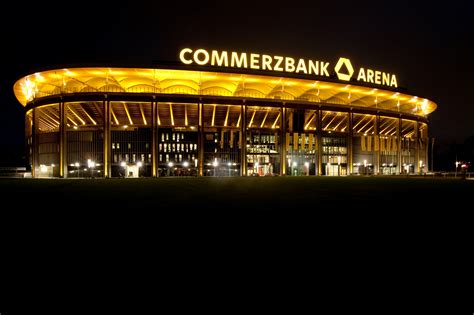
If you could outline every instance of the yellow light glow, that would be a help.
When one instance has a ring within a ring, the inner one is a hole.
[[[345,120],[344,116],[340,121],[333,129],[333,130],[337,130],[337,129]]]
[[[170,113],[171,123],[173,127],[175,125],[174,120],[173,110],[172,105],[173,104],[169,103],[169,107]]]
[[[326,126],[326,128],[330,128],[329,127],[332,123],[338,116],[337,114],[335,115],[334,116]]]
[[[72,106],[69,106],[68,108],[71,113],[78,119],[81,121],[82,125],[85,125],[86,124],[84,120],[73,110]]]
[[[52,115],[48,114],[47,112],[47,108],[43,108],[43,111],[41,113],[47,117],[51,120],[56,124],[58,125],[60,124],[58,119],[53,118]]]
[[[258,110],[254,110],[254,111],[251,118],[250,122],[248,126],[248,128],[251,128],[255,115],[257,111]]]
[[[142,104],[140,102],[139,106],[140,110],[144,125],[147,125],[147,121],[145,116]]]
[[[44,76],[40,73],[35,73],[35,81],[37,82],[41,82],[45,81],[45,80]]]
[[[78,75],[76,72],[73,72],[68,69],[64,69],[64,75],[68,76],[69,77],[74,77]]]
[[[103,70],[93,70],[89,71],[90,74],[96,76],[104,76],[105,70],[106,69],[101,69]]]
[[[230,109],[230,106],[227,106],[227,110],[226,117],[224,123],[225,128],[227,126]]]
[[[119,125],[119,122],[113,110],[112,106],[110,106],[110,111],[112,115],[116,125]]]
[[[260,128],[263,128],[265,122],[267,118],[269,111],[270,110],[267,110],[263,120],[262,119],[262,124],[261,122]]]
[[[367,122],[367,123],[362,126],[357,132],[358,133],[359,133],[363,130],[364,130],[365,127],[372,122],[373,119],[374,121],[375,117],[376,116],[372,116]],[[354,128],[356,127],[355,125]]]
[[[108,74],[113,76],[117,76],[124,75],[127,73],[125,71],[115,70],[109,69],[109,73]]]
[[[310,118],[306,125],[305,125],[304,129],[308,129],[309,126],[316,116],[316,114],[314,111]]]
[[[245,77],[245,79],[244,79],[246,83],[250,83],[261,82],[261,79],[260,78],[252,77]]]
[[[159,110],[157,110],[157,122],[159,127],[161,124],[160,115],[159,114]]]
[[[28,101],[31,101],[34,97],[35,95],[36,85],[34,82],[30,81],[28,77],[27,77],[21,85],[23,93],[25,97]]]
[[[330,113],[329,111],[326,111],[322,119],[323,122],[325,119]]]
[[[83,111],[86,115],[90,120],[91,120],[94,125],[97,125],[96,121],[94,120],[84,108],[83,109],[81,105],[82,112]]]
[[[212,116],[211,126],[214,126],[215,120],[216,106],[214,103],[213,107],[213,111]]]
[[[123,103],[123,106],[125,110],[127,116],[131,126],[132,124],[133,126],[133,122],[130,115],[127,104],[125,103]]]
[[[178,94],[187,93],[196,94],[200,93],[199,82],[211,82],[212,89],[206,89],[206,95],[213,95],[221,97],[241,97],[239,93],[233,96],[238,86],[238,91],[252,91],[252,97],[272,99],[276,90],[283,84],[287,87],[292,85],[302,90],[291,93],[295,95],[317,95],[318,97],[307,100],[316,104],[322,100],[318,96],[322,94],[324,100],[330,99],[337,104],[345,105],[349,98],[353,103],[360,100],[356,105],[360,107],[368,107],[373,106],[374,99],[370,101],[363,99],[364,95],[377,94],[377,103],[384,103],[384,109],[424,116],[436,110],[436,104],[430,101],[424,102],[419,97],[370,87],[347,84],[293,78],[289,79],[282,76],[266,76],[249,74],[226,73],[165,69],[156,69],[91,67],[89,68],[73,68],[50,70],[28,75],[17,81],[14,86],[14,92],[19,102],[25,106],[34,99],[49,96],[59,95],[65,91],[62,87],[67,87],[69,91],[75,91],[83,93],[97,93],[104,85],[107,80],[117,86],[118,90],[127,91],[135,84],[148,85],[153,93],[153,87],[159,88],[160,93],[171,94]],[[401,106],[407,103],[412,104],[420,103],[417,111],[413,113],[413,107]],[[134,93],[150,93],[150,89],[144,88],[143,90],[137,89],[129,90]],[[205,54],[200,53],[199,57],[201,61],[205,59]],[[230,94],[222,95],[222,91],[230,91]],[[385,102],[388,100],[397,100],[397,102]],[[86,113],[80,114],[86,119]],[[373,71],[375,80],[377,73]],[[87,121],[93,121],[87,116]],[[192,58],[192,54],[185,57]],[[276,75],[281,75],[281,73],[275,72]],[[346,93],[350,93],[350,99]]]
[[[350,61],[348,58],[344,58],[340,57],[334,69],[339,80],[348,81],[350,80],[354,72],[354,70]],[[345,65],[348,72],[347,74],[345,73],[341,73],[340,71],[343,65]]]
[[[280,112],[279,111],[278,115],[275,120],[272,126],[272,129],[275,129],[276,125],[279,120],[280,116]]]
[[[187,106],[185,103],[184,107],[185,105],[185,126],[188,126],[188,119],[187,110]]]

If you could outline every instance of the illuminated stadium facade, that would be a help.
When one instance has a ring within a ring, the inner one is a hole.
[[[340,57],[336,63],[275,56],[186,48],[179,52],[180,65],[144,68],[96,67],[74,67],[41,71],[21,78],[14,85],[15,96],[26,109],[26,134],[30,164],[34,177],[116,177],[317,175],[340,176],[352,174],[417,174],[427,171],[428,115],[436,109],[436,104],[430,100],[401,92],[395,75],[366,68],[355,68],[349,59]]]

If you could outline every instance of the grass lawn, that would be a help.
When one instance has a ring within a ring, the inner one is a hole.
[[[247,177],[223,178],[204,177],[200,178],[82,179],[0,179],[0,194],[3,205],[12,204],[14,208],[31,209],[72,209],[93,209],[100,208],[110,210],[130,209],[171,210],[237,210],[241,211],[256,210],[317,210],[340,209],[383,209],[394,208],[404,209],[441,204],[448,204],[453,207],[461,207],[464,202],[470,204],[474,193],[474,181],[468,180],[438,178],[394,177]]]

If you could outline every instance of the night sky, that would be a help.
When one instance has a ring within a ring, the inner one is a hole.
[[[164,61],[178,61],[178,50],[184,47],[231,50],[321,60],[335,61],[339,56],[350,57],[353,63],[396,74],[399,86],[407,88],[407,93],[435,101],[439,108],[430,117],[432,122],[430,136],[440,139],[461,142],[474,134],[473,122],[474,112],[472,89],[473,64],[471,60],[474,52],[471,43],[473,28],[466,1],[440,7],[432,2],[399,1],[393,2],[327,1],[321,2],[314,0],[291,2],[277,5],[276,2],[255,1],[250,3],[221,1],[170,2],[163,4],[158,1],[113,2],[103,3],[84,1],[72,6],[53,1],[37,1],[27,5],[17,1],[8,12],[14,22],[0,21],[2,51],[1,55],[0,116],[0,148],[24,143],[24,115],[22,107],[13,96],[13,84],[18,78],[46,67],[88,64],[119,65],[151,65]]]

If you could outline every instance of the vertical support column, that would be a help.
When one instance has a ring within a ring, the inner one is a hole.
[[[420,158],[420,145],[419,140],[420,136],[419,131],[419,125],[418,121],[416,122],[415,123],[415,131],[414,135],[415,141],[415,147],[414,145],[415,151],[415,173],[421,174],[421,169],[419,164]]]
[[[426,127],[425,148],[425,172],[428,172],[430,169],[430,164],[428,163],[429,151],[430,146],[431,142],[429,136],[429,124],[427,123]],[[432,165],[431,167],[431,171],[433,171]],[[431,162],[432,164],[432,161]]]
[[[376,138],[377,136],[379,145],[376,151],[375,152],[376,156],[375,163],[375,174],[378,175],[380,174],[380,137],[379,133],[380,119],[380,115],[377,113],[375,121],[374,132],[375,130],[375,136]]]
[[[322,174],[322,110],[318,108],[317,113],[317,132],[316,136],[317,142],[318,160],[318,164],[317,171],[319,176],[323,175]]]
[[[286,157],[286,109],[283,103],[280,108],[281,109],[280,122],[280,165],[281,163],[280,171],[280,175],[282,176],[286,175],[286,162],[287,164]]]
[[[59,172],[60,172],[59,176],[63,178],[67,178],[67,145],[66,114],[66,110],[64,102],[59,103],[59,112],[60,120],[59,129],[60,133],[59,137],[60,147],[59,153],[60,157],[59,166]]]
[[[348,142],[347,163],[347,175],[351,175],[353,172],[353,117],[352,108],[351,110],[348,114],[348,129],[349,133]]]
[[[203,176],[203,170],[204,160],[203,162],[204,156],[204,141],[203,122],[203,118],[202,120],[203,114],[203,104],[199,102],[198,107],[198,114],[199,118],[198,123],[199,121],[198,128],[198,176]]]
[[[24,153],[26,153],[27,159],[27,165],[32,166],[31,163],[32,159],[31,142],[31,134],[29,134],[29,126],[33,124],[28,120],[28,111],[24,110],[24,121],[25,125],[24,134]]]
[[[247,176],[247,159],[246,140],[247,120],[246,121],[247,114],[247,107],[245,104],[245,100],[244,102],[241,106],[241,176]]]
[[[401,174],[403,170],[402,161],[402,141],[401,137],[402,125],[402,119],[400,118],[398,118],[398,126],[397,135],[398,139],[397,156],[398,163],[397,161],[399,174]]]
[[[103,155],[104,167],[104,177],[107,178],[111,177],[111,154],[110,150],[111,146],[111,135],[110,120],[111,116],[110,109],[110,104],[108,100],[103,100],[104,122],[104,136],[103,149],[104,157]]]
[[[152,103],[152,147],[151,145],[152,151],[152,177],[157,177],[157,154],[158,156],[157,147],[158,147],[157,142],[157,105],[155,100],[153,100]]]
[[[32,177],[36,177],[36,168],[38,164],[38,142],[36,129],[38,125],[37,122],[37,109],[33,107],[32,114],[32,119],[33,123],[32,130],[32,167],[31,171],[32,173]]]

